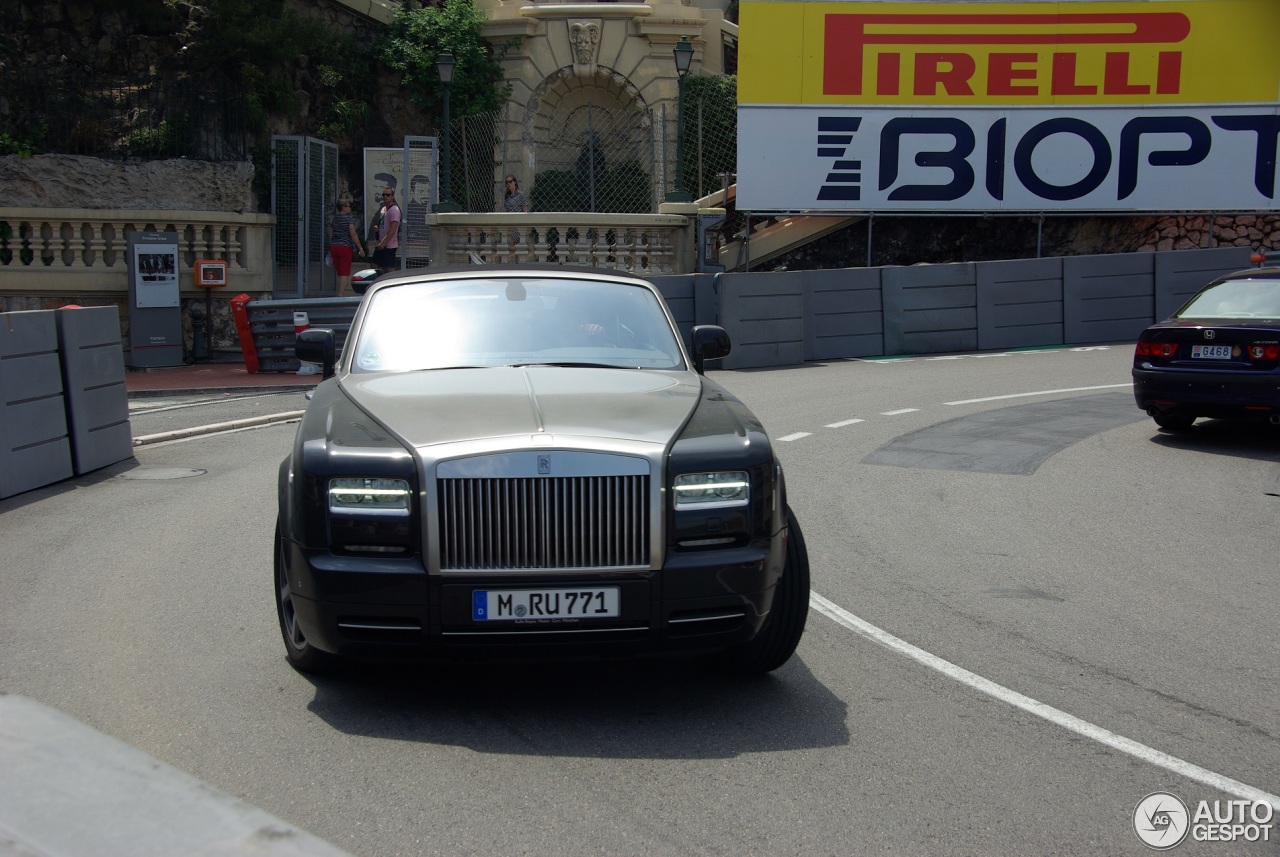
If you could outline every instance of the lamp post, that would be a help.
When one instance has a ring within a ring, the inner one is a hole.
[[[442,86],[443,100],[443,143],[441,154],[442,177],[439,192],[439,201],[434,207],[435,212],[453,212],[459,210],[459,206],[452,201],[451,192],[450,159],[450,90],[455,66],[454,56],[449,52],[443,52],[437,57],[436,68]]]
[[[694,49],[686,37],[682,36],[673,50],[678,78],[678,93],[676,159],[674,189],[665,196],[666,202],[692,202],[692,195],[684,189],[683,178],[684,99],[685,79],[690,70]]]

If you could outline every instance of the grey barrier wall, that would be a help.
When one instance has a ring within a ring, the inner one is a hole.
[[[118,310],[114,306],[10,313],[0,314],[0,498],[11,496],[133,457]]]
[[[74,474],[64,401],[54,310],[0,314],[0,499],[68,478]]]
[[[719,324],[728,329],[734,348],[718,369],[760,368],[846,358],[1132,341],[1148,325],[1166,317],[1214,277],[1250,266],[1250,248],[1221,248],[985,262],[808,271],[669,275],[650,278],[667,301],[686,342],[694,324]],[[249,302],[250,323],[263,371],[297,370],[294,354],[293,311],[308,310],[311,327],[334,327],[342,344],[359,298]]]
[[[1166,317],[1212,278],[1250,266],[1250,248],[1223,248],[971,263],[798,272],[735,273],[719,275],[717,319],[730,333],[734,351],[719,366],[725,369],[762,368],[810,361],[876,356],[1131,341],[1147,326]]]

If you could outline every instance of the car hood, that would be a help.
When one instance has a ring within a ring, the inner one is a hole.
[[[539,366],[454,369],[344,376],[341,389],[360,407],[413,448],[471,440],[543,434],[630,440],[664,444],[677,434],[696,406],[701,392],[700,376],[687,372],[666,372],[626,369]]]

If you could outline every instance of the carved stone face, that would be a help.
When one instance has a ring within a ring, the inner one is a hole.
[[[589,65],[594,64],[596,50],[600,40],[600,23],[595,21],[579,21],[570,23],[569,34],[570,41],[574,51],[575,63],[581,65]]]

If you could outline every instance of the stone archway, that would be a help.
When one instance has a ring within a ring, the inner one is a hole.
[[[616,211],[643,212],[652,211],[657,197],[653,189],[654,160],[653,117],[640,92],[621,74],[605,66],[592,66],[588,72],[568,65],[546,78],[527,102],[522,138],[535,171],[531,191],[535,207],[541,210]]]

